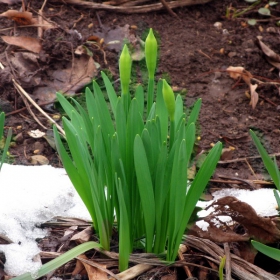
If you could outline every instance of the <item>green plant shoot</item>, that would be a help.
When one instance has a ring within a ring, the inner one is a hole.
[[[104,249],[109,250],[112,231],[115,220],[119,236],[119,252],[120,256],[119,265],[120,270],[125,270],[128,266],[129,256],[133,249],[139,246],[147,252],[158,253],[166,253],[166,259],[171,262],[175,260],[185,229],[198,200],[213,173],[221,153],[221,143],[217,143],[209,153],[194,180],[189,182],[187,173],[195,141],[196,129],[195,125],[201,105],[200,99],[195,103],[189,117],[184,113],[183,98],[179,95],[175,98],[173,91],[165,80],[159,80],[155,87],[154,82],[154,74],[156,66],[157,46],[152,30],[150,30],[145,47],[147,68],[149,73],[149,85],[146,95],[142,86],[138,86],[132,99],[129,93],[129,87],[131,60],[128,49],[125,45],[120,58],[120,75],[122,94],[118,96],[106,75],[101,73],[109,99],[109,107],[106,102],[103,94],[97,83],[93,81],[93,92],[86,88],[86,110],[74,99],[74,106],[62,95],[58,93],[57,97],[68,116],[63,118],[63,124],[70,153],[66,152],[58,131],[54,127],[54,133],[58,151],[68,175],[91,215],[94,227],[100,239],[100,244]],[[156,99],[153,104],[155,93],[156,88]],[[148,113],[144,116],[145,108]]]
[[[255,249],[256,249],[262,253],[275,260],[280,261],[280,250],[275,248],[270,247],[254,240],[251,240],[251,243]]]
[[[8,134],[5,142],[1,159],[0,166],[0,172],[6,158],[9,146],[11,141],[12,133],[12,129],[10,128],[8,132]],[[3,111],[0,115],[0,141],[3,137],[4,127],[5,118],[5,115]]]

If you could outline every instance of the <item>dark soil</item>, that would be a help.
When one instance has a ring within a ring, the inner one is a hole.
[[[211,144],[222,140],[225,148],[234,147],[232,155],[224,157],[224,161],[219,163],[215,176],[218,180],[220,175],[230,178],[253,179],[262,179],[265,172],[260,159],[239,160],[245,157],[258,155],[249,135],[249,129],[256,130],[269,153],[280,153],[280,121],[279,70],[268,62],[257,44],[257,36],[262,36],[262,41],[277,53],[280,45],[279,29],[274,18],[260,16],[257,12],[258,8],[265,5],[266,1],[262,1],[261,5],[243,15],[244,18],[225,18],[226,10],[231,6],[240,10],[248,6],[244,0],[226,0],[222,1],[214,0],[208,4],[179,8],[174,10],[178,16],[177,18],[164,11],[128,15],[90,9],[63,3],[59,1],[48,3],[44,10],[44,17],[56,23],[59,28],[46,30],[43,35],[42,50],[38,56],[36,65],[32,66],[28,77],[23,75],[11,62],[12,57],[24,50],[17,47],[8,45],[0,38],[0,61],[7,70],[0,70],[0,96],[2,109],[9,114],[6,125],[13,128],[14,135],[18,135],[15,147],[10,149],[16,164],[30,164],[30,158],[40,143],[40,154],[45,156],[54,166],[61,166],[57,155],[45,139],[33,139],[26,132],[37,129],[43,130],[26,110],[17,113],[13,112],[24,107],[23,101],[11,82],[11,72],[27,92],[39,103],[51,101],[48,96],[39,95],[35,91],[44,84],[54,71],[61,69],[72,63],[76,47],[84,43],[89,36],[100,36],[95,38],[96,42],[109,30],[113,30],[128,24],[130,28],[130,33],[144,39],[149,27],[153,28],[160,41],[160,51],[157,78],[167,77],[175,90],[183,92],[187,91],[185,98],[186,105],[191,106],[198,98],[202,98],[203,106],[200,114],[198,152],[210,150]],[[245,92],[250,88],[242,80],[236,83],[225,70],[230,66],[242,66],[257,79],[266,82],[258,86],[259,101],[254,110]],[[108,69],[112,75],[113,80],[118,80],[118,50],[96,44],[89,47],[93,54],[93,59],[101,65],[100,69]],[[0,35],[11,36],[16,35],[37,37],[37,27],[21,28],[5,17],[0,17]],[[30,1],[29,10],[35,14],[40,8],[43,1]],[[0,14],[10,9],[18,10],[20,5],[9,6],[1,3]],[[43,124],[51,130],[51,124],[33,108],[36,115]],[[57,112],[51,104],[41,106],[52,116]],[[246,17],[260,20],[254,27],[246,24]],[[272,10],[273,16],[279,17],[280,6],[276,5]],[[213,25],[219,21],[223,26],[219,29]],[[82,91],[78,87],[74,94],[78,94]],[[33,77],[40,78],[35,84]],[[234,162],[224,162],[234,158]],[[54,92],[48,94],[54,96]]]

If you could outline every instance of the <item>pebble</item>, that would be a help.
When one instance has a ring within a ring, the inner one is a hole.
[[[222,27],[222,23],[220,22],[215,22],[213,26],[218,29],[221,29]]]
[[[235,52],[229,52],[228,55],[228,57],[232,58],[233,57],[237,56],[237,53]]]

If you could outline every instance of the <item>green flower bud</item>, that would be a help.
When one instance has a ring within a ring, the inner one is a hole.
[[[163,87],[162,89],[163,97],[168,113],[171,121],[174,121],[175,113],[175,98],[174,93],[172,89],[168,84],[164,78],[163,81]]]
[[[130,55],[128,49],[127,45],[124,45],[119,61],[119,67],[121,86],[122,90],[122,94],[128,94],[129,90],[129,86],[131,73],[132,60]]]
[[[148,71],[150,80],[151,78],[153,80],[156,67],[157,59],[157,41],[153,33],[153,31],[150,27],[150,30],[145,42],[145,50],[146,64]]]

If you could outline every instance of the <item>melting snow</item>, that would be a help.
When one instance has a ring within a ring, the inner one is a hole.
[[[47,235],[47,231],[39,228],[40,224],[52,219],[56,216],[73,217],[90,220],[89,214],[72,185],[64,169],[60,169],[49,166],[17,166],[5,164],[0,174],[0,183],[1,197],[0,206],[0,233],[14,242],[8,245],[0,245],[0,251],[4,252],[6,257],[5,270],[7,274],[15,276],[27,272],[35,273],[42,264],[39,262],[33,259],[40,251],[35,240],[43,237]],[[225,189],[214,193],[214,200],[218,199],[222,197],[231,195],[251,205],[256,211],[260,215],[264,216],[277,215],[275,198],[271,189],[263,189],[252,191],[229,189]],[[203,230],[207,230],[209,224],[199,220],[197,223]],[[203,203],[199,202],[198,206],[207,206],[213,202]],[[224,222],[225,217],[220,216],[215,218],[217,223],[221,218]],[[206,216],[207,211],[201,211],[199,215]]]
[[[35,273],[40,267],[41,263],[32,260],[40,251],[35,240],[43,237],[47,235],[47,230],[36,227],[56,216],[68,216],[90,220],[90,215],[77,194],[64,169],[47,166],[19,166],[4,164],[0,176],[0,234],[10,239],[14,243],[7,245],[0,245],[0,251],[4,252],[6,257],[5,272],[10,275],[19,275],[25,272]]]

